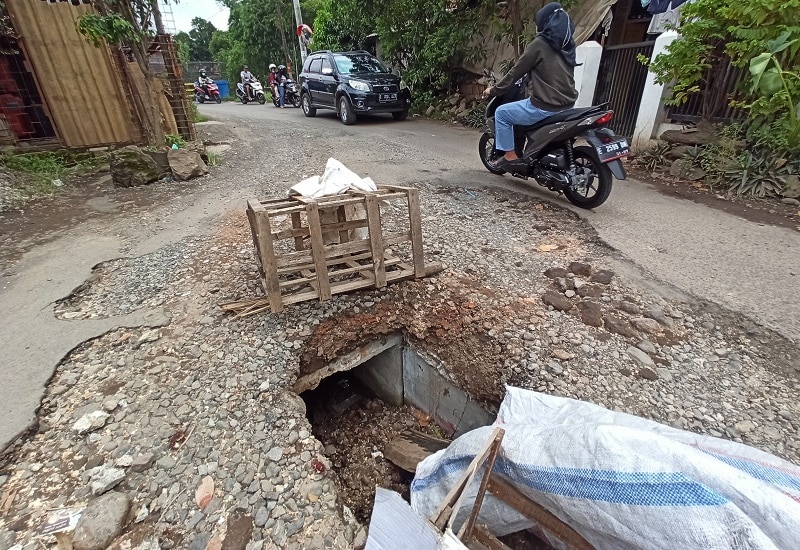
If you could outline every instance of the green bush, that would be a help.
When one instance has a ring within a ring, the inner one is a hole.
[[[797,52],[800,48],[800,0],[696,0],[683,6],[682,13],[681,36],[668,46],[666,52],[657,56],[650,65],[659,82],[665,84],[673,83],[672,94],[669,103],[682,104],[694,93],[703,92],[701,115],[712,119],[728,102],[744,108],[747,114],[749,128],[753,129],[779,122],[772,130],[779,132],[789,148],[797,155],[800,150],[800,78],[800,56]],[[749,72],[747,81],[734,98],[724,97],[725,87],[721,81],[727,56],[735,66]]]

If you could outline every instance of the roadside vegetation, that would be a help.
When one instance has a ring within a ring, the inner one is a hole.
[[[106,155],[96,155],[90,152],[80,153],[65,151],[39,152],[19,154],[4,155],[0,157],[0,164],[7,170],[21,175],[12,182],[16,198],[22,201],[53,194],[61,187],[74,178],[92,173],[96,171],[107,163]]]
[[[800,0],[760,0],[756,2],[738,2],[734,0],[697,0],[683,7],[681,34],[650,66],[662,84],[672,84],[672,96],[669,102],[676,105],[686,102],[693,94],[702,93],[702,116],[714,121],[728,104],[742,110],[745,120],[724,127],[708,142],[686,152],[683,164],[687,170],[700,169],[707,184],[737,194],[757,196],[781,196],[791,199],[800,196],[800,46]],[[745,75],[742,85],[732,97],[726,97],[722,82],[728,57]],[[640,156],[640,164],[649,169],[665,166],[668,152],[660,145]]]

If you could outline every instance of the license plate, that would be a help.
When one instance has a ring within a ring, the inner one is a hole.
[[[395,93],[383,93],[379,95],[379,101],[382,102],[393,102],[397,101],[397,94]]]
[[[600,161],[604,163],[618,159],[629,154],[630,150],[628,142],[626,138],[615,138],[612,142],[606,143],[596,146],[596,150],[598,154]]]

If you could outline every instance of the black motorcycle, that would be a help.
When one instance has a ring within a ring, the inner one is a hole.
[[[586,108],[575,108],[562,111],[530,126],[514,126],[514,132],[516,153],[522,160],[522,168],[515,167],[511,175],[526,180],[532,177],[538,184],[565,195],[571,203],[581,208],[591,209],[603,204],[609,196],[612,188],[612,175],[620,180],[626,179],[626,173],[620,159],[630,153],[627,138],[616,136],[610,128],[604,127],[612,118],[614,112],[608,109],[608,103]],[[485,167],[492,173],[501,175],[507,172],[493,164],[503,153],[495,149],[495,111],[499,106],[523,98],[527,81],[523,77],[503,96],[494,96],[486,107],[486,126],[479,142],[479,155]],[[491,84],[495,83],[494,75],[487,71]],[[589,145],[575,145],[578,140],[584,141]]]
[[[286,105],[291,105],[298,109],[301,106],[300,93],[296,83],[291,79],[287,79],[284,83],[285,90],[284,103]],[[273,96],[273,103],[276,108],[280,106],[279,98],[276,88],[276,92]]]

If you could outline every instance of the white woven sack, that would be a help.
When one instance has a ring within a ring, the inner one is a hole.
[[[686,432],[582,402],[509,387],[495,423],[507,431],[494,469],[512,479],[516,487],[569,524],[598,549],[678,549],[701,548],[709,550],[746,549],[800,549],[800,469],[786,461],[744,445]],[[493,428],[485,427],[465,434],[447,448],[421,462],[411,487],[411,506],[422,515],[431,515],[477,452],[486,443]],[[531,526],[529,521],[492,497],[484,502],[479,521],[499,536]],[[468,491],[469,497],[456,520],[456,529],[468,512],[477,489],[477,482]]]

